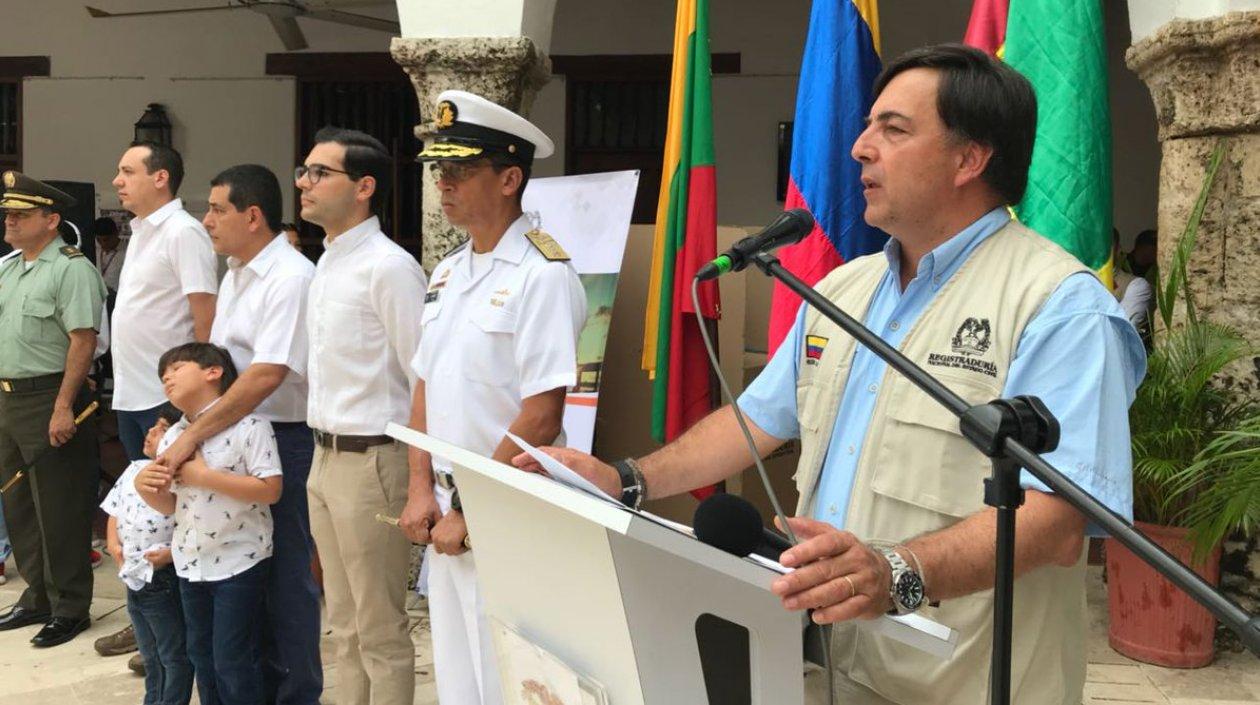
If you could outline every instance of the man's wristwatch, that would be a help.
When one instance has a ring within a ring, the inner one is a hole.
[[[613,467],[618,471],[622,490],[619,500],[626,506],[633,509],[639,508],[646,494],[646,489],[643,479],[643,474],[636,460],[631,457],[613,463]]]
[[[925,592],[922,578],[894,549],[880,549],[890,566],[891,573],[890,596],[893,608],[889,610],[889,614],[902,615],[917,611],[925,602]]]

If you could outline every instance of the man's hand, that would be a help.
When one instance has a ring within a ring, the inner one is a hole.
[[[185,432],[178,436],[154,461],[171,468],[178,468],[184,465],[197,452],[198,444],[192,440],[189,434]]]
[[[431,542],[430,531],[441,519],[441,513],[434,495],[432,491],[426,492],[412,492],[399,518],[399,527],[411,542],[418,544],[427,544]]]
[[[150,550],[144,553],[144,558],[151,563],[155,570],[170,565],[173,561],[172,553],[169,547]]]
[[[620,499],[622,492],[620,477],[616,469],[591,455],[568,448],[544,446],[539,449],[594,484],[613,498]],[[527,472],[546,474],[544,468],[527,453],[520,453],[512,458],[513,465]]]
[[[780,563],[795,570],[773,582],[772,591],[782,598],[784,607],[789,610],[813,609],[812,620],[820,624],[840,622],[857,618],[872,619],[887,613],[892,606],[890,595],[891,568],[882,554],[859,541],[852,533],[837,529],[828,523],[798,517],[787,520],[801,542],[780,556]]]
[[[74,419],[74,412],[68,407],[54,407],[49,423],[49,441],[51,446],[58,447],[66,443],[74,436],[77,429]]]
[[[465,519],[463,513],[452,509],[442,517],[430,532],[431,543],[439,554],[458,555],[467,551],[464,541],[468,534]]]
[[[137,490],[142,492],[155,493],[169,490],[173,476],[166,468],[155,463],[151,463],[140,470],[135,479],[134,483]]]
[[[147,431],[143,447],[143,452],[145,456],[153,459],[157,457],[157,447],[163,437],[170,426],[170,422],[163,418],[159,418],[153,427]]]

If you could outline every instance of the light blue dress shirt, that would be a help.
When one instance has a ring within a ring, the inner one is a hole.
[[[1023,331],[1009,370],[1002,396],[1037,395],[1061,423],[1061,438],[1058,448],[1045,459],[1105,505],[1126,518],[1132,517],[1131,461],[1128,410],[1147,365],[1143,343],[1112,295],[1089,273],[1077,273],[1065,279]],[[884,249],[890,268],[880,280],[866,315],[865,325],[896,348],[940,289],[985,239],[1010,221],[1005,207],[989,212],[921,259],[914,279],[901,292],[899,282],[899,243],[890,239]],[[814,517],[843,529],[853,483],[876,399],[888,365],[860,344],[856,351],[824,463],[814,509]],[[740,407],[761,430],[783,440],[800,436],[795,393],[804,334],[804,306],[795,323],[767,366],[739,398]],[[1022,486],[1048,492],[1048,488],[1024,470]]]

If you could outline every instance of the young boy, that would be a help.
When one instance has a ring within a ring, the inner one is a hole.
[[[272,524],[268,506],[278,500],[282,491],[281,469],[270,423],[248,415],[238,422],[205,441],[193,459],[175,469],[151,463],[136,476],[135,485],[146,502],[161,513],[175,516],[172,555],[179,582],[186,626],[188,655],[194,666],[201,705],[260,705],[264,700],[257,618],[263,597],[268,559],[272,552]],[[165,433],[157,449],[160,455],[196,417],[217,402],[238,375],[227,350],[208,343],[188,343],[166,351],[157,366],[168,399],[185,415]]]
[[[107,528],[107,548],[120,569],[119,576],[127,586],[127,609],[135,632],[137,645],[145,664],[145,705],[188,705],[193,681],[193,668],[187,656],[184,620],[176,573],[172,564],[171,545],[174,528],[173,519],[156,511],[141,498],[134,485],[134,479],[152,460],[134,461],[126,468],[101,505],[109,517]],[[180,412],[168,404],[159,411],[159,421],[146,436],[144,451],[150,458],[156,456],[156,448],[167,426],[179,420]]]

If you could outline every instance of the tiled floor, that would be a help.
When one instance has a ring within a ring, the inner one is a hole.
[[[105,567],[97,571],[97,594],[92,610],[93,629],[68,644],[45,650],[34,649],[27,643],[37,626],[0,633],[0,702],[27,705],[136,705],[143,700],[143,680],[126,670],[127,656],[101,658],[92,650],[93,639],[113,632],[126,624],[122,585]],[[1157,704],[1162,705],[1236,705],[1260,702],[1260,660],[1247,654],[1221,653],[1210,667],[1194,670],[1164,669],[1134,662],[1113,652],[1106,644],[1105,594],[1097,568],[1090,572],[1091,633],[1085,705]],[[427,616],[422,603],[417,599],[412,610],[412,633],[416,648],[417,687],[414,705],[436,704]],[[0,610],[15,602],[23,586],[16,576],[0,589]],[[327,663],[325,703],[336,703],[337,677],[335,666]]]

